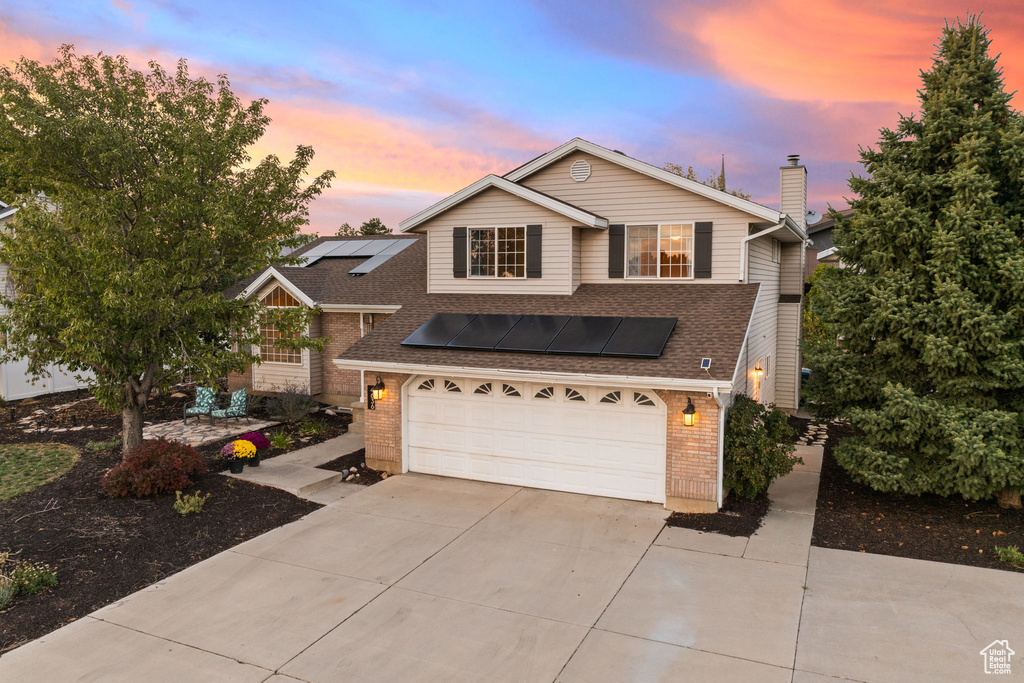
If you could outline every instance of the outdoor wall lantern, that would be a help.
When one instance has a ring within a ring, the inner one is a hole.
[[[760,364],[760,362],[758,362],[755,367],[754,372],[755,376],[759,379],[763,376],[764,372]]]
[[[682,412],[684,425],[689,427],[697,425],[697,413],[691,399],[687,398],[688,403]]]
[[[375,385],[367,385],[367,403],[366,408],[369,410],[374,410],[376,401],[380,400],[384,397],[385,389],[385,385],[379,375],[377,376]]]

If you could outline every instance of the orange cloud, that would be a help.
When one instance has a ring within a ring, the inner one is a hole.
[[[930,66],[944,17],[963,16],[962,7],[932,2],[894,7],[892,3],[789,0],[717,4],[700,15],[671,13],[664,19],[677,33],[694,37],[705,45],[716,68],[732,81],[784,100],[848,102],[888,101],[902,103],[915,103],[919,69]],[[1012,46],[1024,37],[1016,3],[996,3],[981,18],[992,31],[993,53],[999,52],[1001,45]],[[1024,69],[1021,56],[1005,53],[1000,60],[1010,85]]]

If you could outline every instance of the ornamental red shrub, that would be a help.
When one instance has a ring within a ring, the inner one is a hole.
[[[107,494],[112,497],[134,496],[139,497],[172,492],[186,488],[192,483],[192,476],[205,473],[207,469],[204,459],[197,449],[191,446],[162,439],[144,441],[126,455],[122,462],[107,472],[103,477],[101,483]]]

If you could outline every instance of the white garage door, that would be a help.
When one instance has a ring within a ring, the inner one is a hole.
[[[406,416],[410,471],[524,486],[655,502],[665,501],[666,407],[653,391],[486,380],[419,376],[409,385]]]

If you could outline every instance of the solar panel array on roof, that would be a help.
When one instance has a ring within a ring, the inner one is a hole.
[[[415,239],[384,238],[367,240],[328,240],[316,245],[301,255],[304,260],[301,265],[307,267],[312,265],[324,258],[367,258],[367,260],[349,271],[350,275],[363,275],[370,272],[395,255],[415,243]]]
[[[618,356],[641,358],[656,358],[660,356],[677,322],[677,318],[627,318],[603,316],[565,316],[439,313],[434,315],[401,343],[407,346],[472,350],[515,351],[539,353]]]

